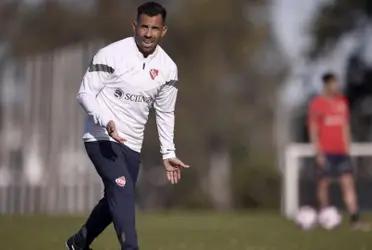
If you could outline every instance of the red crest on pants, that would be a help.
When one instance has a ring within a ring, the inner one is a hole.
[[[116,179],[115,180],[116,184],[120,187],[124,187],[126,183],[126,178],[123,176],[120,177]]]

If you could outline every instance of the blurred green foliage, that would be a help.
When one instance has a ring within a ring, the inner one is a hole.
[[[313,26],[313,32],[315,36],[315,40],[314,45],[310,54],[315,55],[321,53],[323,50],[328,48],[344,34],[358,27],[358,25],[363,25],[372,18],[372,2],[369,0],[339,0],[335,1],[331,1],[323,6],[318,13]]]
[[[278,172],[276,166],[273,165],[273,158],[268,156],[268,154],[263,151],[249,151],[243,147],[235,147],[233,155],[235,156],[233,165],[235,166],[233,174],[233,178],[235,181],[233,188],[235,203],[238,208],[250,207],[253,208],[261,208],[263,207],[273,209],[279,208],[278,198],[280,195],[280,181]]]

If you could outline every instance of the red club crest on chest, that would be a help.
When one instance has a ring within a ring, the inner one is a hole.
[[[149,71],[151,79],[153,80],[158,76],[159,72],[159,70],[157,69],[152,69]]]

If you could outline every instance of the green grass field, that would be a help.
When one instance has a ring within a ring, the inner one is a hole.
[[[172,212],[174,213],[138,214],[138,232],[142,250],[257,250],[372,250],[372,233],[355,232],[350,230],[346,223],[334,231],[327,231],[319,229],[305,232],[298,229],[293,224],[274,213],[264,212],[251,212],[224,214],[202,212],[194,213]],[[64,249],[64,239],[83,222],[84,217],[11,216],[0,216],[0,250],[55,250]],[[94,250],[115,250],[119,249],[112,227],[109,227],[92,246]]]

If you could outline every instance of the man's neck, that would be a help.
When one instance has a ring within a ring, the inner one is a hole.
[[[324,91],[323,94],[323,96],[327,98],[332,99],[336,97],[337,97],[338,94],[337,93],[333,93],[326,91]]]
[[[136,44],[138,49],[143,56],[145,58],[146,58],[151,54],[153,53],[153,51],[150,53],[147,53],[141,50],[141,48]]]

